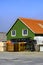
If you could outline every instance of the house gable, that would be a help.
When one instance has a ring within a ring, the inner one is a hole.
[[[15,38],[26,38],[31,37],[32,39],[35,35],[23,22],[21,20],[17,19],[17,21],[15,23],[8,32],[7,35],[7,39],[9,40]],[[28,36],[22,36],[22,29],[28,29]],[[11,34],[11,30],[16,30],[16,36],[12,37]]]

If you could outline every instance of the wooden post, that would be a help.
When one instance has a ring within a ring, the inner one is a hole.
[[[19,43],[19,52],[20,50],[20,41]]]

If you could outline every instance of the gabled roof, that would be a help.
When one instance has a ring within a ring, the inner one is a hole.
[[[25,18],[19,18],[31,31],[37,34],[43,34],[43,20],[37,20]]]
[[[43,20],[38,20],[26,18],[19,17],[21,18],[18,18],[11,28],[9,30],[7,33],[8,35],[8,33],[15,24],[16,23],[18,19],[28,27],[33,33],[38,34],[43,34]]]

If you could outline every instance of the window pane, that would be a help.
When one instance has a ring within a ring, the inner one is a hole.
[[[24,30],[23,34],[27,34],[27,30]]]
[[[15,35],[15,31],[12,31],[12,35]]]

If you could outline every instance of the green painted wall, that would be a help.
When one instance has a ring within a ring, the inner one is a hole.
[[[16,38],[23,38],[32,37],[32,39],[33,39],[35,35],[30,29],[27,28],[29,27],[26,27],[20,20],[16,20],[18,21],[16,22],[8,33],[7,36],[7,40],[13,39]],[[22,36],[22,29],[27,29],[28,29],[28,35],[29,36]],[[11,34],[11,30],[16,30],[16,36],[12,37]]]

